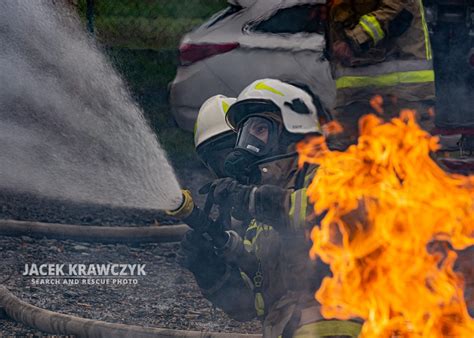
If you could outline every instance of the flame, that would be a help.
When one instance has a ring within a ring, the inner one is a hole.
[[[383,106],[384,102],[384,101],[381,95],[376,95],[372,97],[369,102],[371,107],[379,114],[383,114],[384,112]]]
[[[434,118],[436,114],[435,113],[435,109],[432,107],[428,108],[428,109],[427,113],[429,117]]]
[[[323,125],[322,128],[325,135],[332,135],[341,133],[343,131],[343,127],[342,126],[338,121],[334,120],[331,121]]]
[[[374,115],[366,115],[360,120],[361,133],[357,143],[344,152],[329,151],[322,136],[298,143],[300,165],[305,162],[320,165],[317,174],[308,189],[308,195],[317,214],[327,212],[319,227],[314,227],[311,234],[313,244],[310,254],[312,258],[318,256],[331,266],[333,277],[326,277],[315,296],[322,305],[322,315],[327,318],[362,318],[364,322],[361,336],[365,338],[380,337],[426,338],[457,337],[474,337],[474,320],[469,316],[463,293],[464,281],[462,275],[452,269],[458,255],[455,250],[462,250],[474,244],[474,176],[464,176],[444,173],[430,157],[430,153],[438,149],[438,140],[419,128],[415,121],[415,111],[403,111],[399,117],[386,124]]]

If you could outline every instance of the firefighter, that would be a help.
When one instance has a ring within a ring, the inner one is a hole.
[[[424,14],[424,8],[421,0],[370,0],[366,1],[350,0],[334,0],[330,3],[329,42],[337,91],[336,106],[337,118],[342,124],[345,130],[344,136],[352,144],[356,140],[358,120],[363,114],[374,111],[373,105],[369,105],[370,99],[378,93],[385,104],[375,103],[385,111],[375,108],[376,112],[388,119],[398,114],[401,109],[408,108],[417,110],[418,116],[422,126],[429,131],[433,126],[432,108],[435,97],[435,80],[430,42]]]
[[[253,294],[242,279],[239,268],[234,264],[229,264],[223,257],[216,254],[215,246],[209,238],[194,230],[189,230],[182,239],[178,256],[178,264],[192,272],[199,287],[204,297],[208,299],[215,305],[222,309],[233,318],[242,321],[250,320],[255,316]],[[225,116],[230,106],[237,99],[219,95],[215,95],[204,102],[199,111],[194,128],[194,142],[196,151],[200,159],[215,177],[222,178],[226,176],[224,169],[224,162],[228,154],[233,150],[237,135],[227,124]],[[233,219],[232,229],[241,235],[246,225]]]
[[[320,311],[320,306],[313,297],[323,277],[329,273],[326,265],[309,260],[308,253],[311,244],[306,234],[314,223],[306,220],[310,209],[306,201],[305,189],[316,169],[306,166],[298,170],[295,144],[307,135],[320,134],[321,130],[317,117],[318,111],[312,97],[302,89],[276,80],[266,79],[256,81],[246,88],[231,107],[227,115],[228,122],[238,133],[235,150],[229,154],[225,164],[229,174],[240,180],[226,178],[215,181],[210,192],[214,200],[222,202],[230,200],[234,206],[234,215],[238,218],[253,218],[242,240],[236,232],[229,231],[229,241],[224,247],[215,249],[216,257],[225,261],[231,271],[240,270],[239,280],[224,275],[208,288],[214,291],[204,295],[216,305],[224,303],[224,311],[232,310],[231,315],[238,319],[258,317],[263,321],[263,337],[329,337],[344,336],[357,337],[361,325],[355,321],[323,320]],[[277,167],[268,165],[282,161],[286,163],[279,167],[280,185],[264,184],[257,185],[241,183],[247,175],[247,182],[255,181],[255,176],[262,180],[257,171]],[[243,251],[253,253],[256,262],[242,261]],[[230,301],[238,288],[242,288],[241,298]],[[222,290],[230,287],[231,292],[228,296]],[[236,308],[245,312],[242,316]]]

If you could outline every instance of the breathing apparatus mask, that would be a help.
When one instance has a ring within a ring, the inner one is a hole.
[[[275,159],[279,159],[282,149],[282,124],[264,113],[263,114],[251,116],[241,122],[241,126],[238,129],[237,141],[233,151],[229,153],[224,163],[224,169],[227,175],[235,178],[243,183],[259,183],[261,175],[258,165],[261,163],[269,162]]]
[[[227,156],[234,148],[236,141],[236,136],[237,136],[234,132],[230,131],[230,132],[220,135],[209,140],[198,146],[196,150],[199,156],[205,165],[216,177],[221,178],[227,176],[225,172],[224,167],[225,160]]]
[[[318,110],[323,110],[315,106],[315,98],[299,87],[276,79],[261,79],[255,81],[246,87],[238,96],[236,102],[231,105],[226,115],[227,124],[238,133],[236,145],[233,151],[227,156],[224,166],[227,175],[239,180],[243,184],[258,184],[260,180],[260,166],[265,163],[274,162],[278,160],[293,157],[297,155],[294,151],[289,152],[289,146],[301,140],[305,135],[322,132],[318,119]]]

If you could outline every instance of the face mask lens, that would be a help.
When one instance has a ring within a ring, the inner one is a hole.
[[[252,117],[245,121],[243,125],[240,129],[236,148],[242,149],[252,153],[258,156],[263,156],[269,153],[271,146],[270,142],[275,131],[273,124],[270,120],[260,117]]]
[[[268,143],[269,134],[271,125],[270,127],[268,121],[258,119],[260,120],[254,121],[250,121],[248,128],[249,130],[249,134],[254,136],[266,144]]]

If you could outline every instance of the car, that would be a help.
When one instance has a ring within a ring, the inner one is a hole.
[[[229,6],[216,14],[203,24],[184,36],[179,47],[180,61],[176,76],[170,87],[170,104],[175,119],[180,127],[192,131],[200,105],[209,97],[218,94],[235,97],[249,84],[257,79],[269,77],[306,85],[318,96],[326,107],[332,108],[335,98],[335,83],[331,75],[330,65],[326,57],[326,48],[325,29],[326,11],[325,0],[228,0]]]

